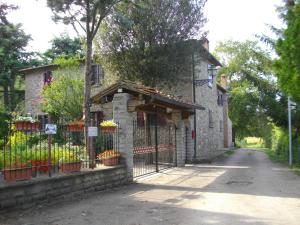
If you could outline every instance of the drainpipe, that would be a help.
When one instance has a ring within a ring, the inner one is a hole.
[[[192,82],[193,86],[192,84],[193,94],[193,102],[195,105],[196,101],[196,97],[195,82],[194,84],[195,78],[195,70],[194,55],[194,51],[192,54],[192,80],[193,78]],[[194,150],[193,159],[194,163],[196,160],[196,156],[197,156],[196,152],[197,146],[196,147],[197,143],[196,138],[197,137],[196,132],[197,128],[196,124],[197,126],[196,119],[196,109],[194,109],[194,122],[193,120],[194,124]]]

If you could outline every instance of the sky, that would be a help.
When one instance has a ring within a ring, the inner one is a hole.
[[[283,0],[208,0],[205,9],[205,14],[208,20],[208,22],[205,27],[208,32],[208,38],[210,42],[210,50],[213,50],[219,41],[230,39],[242,41],[248,39],[254,39],[254,34],[263,34],[272,35],[267,25],[268,24],[274,25],[278,27],[282,26],[281,22],[276,11],[276,6],[281,5]],[[51,20],[52,12],[46,5],[46,0],[0,0],[0,2],[3,2],[19,6],[19,9],[10,13],[8,18],[11,22],[23,24],[23,28],[27,34],[31,35],[33,40],[29,44],[28,50],[33,51],[43,52],[50,47],[49,41],[62,33],[67,33],[72,37],[76,36],[76,34],[71,26],[66,26],[62,24],[56,24]]]

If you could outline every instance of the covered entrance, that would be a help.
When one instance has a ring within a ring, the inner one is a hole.
[[[120,138],[120,151],[124,161],[127,165],[128,172],[133,178],[156,172],[175,166],[185,166],[186,152],[191,150],[191,145],[185,144],[191,141],[191,134],[186,134],[186,127],[191,125],[190,116],[193,115],[196,109],[204,109],[200,105],[188,103],[172,95],[164,93],[153,88],[126,81],[119,81],[119,82],[103,90],[93,97],[93,109],[102,111],[105,119],[112,119],[119,124]]]

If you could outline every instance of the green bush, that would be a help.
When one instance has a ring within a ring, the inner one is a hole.
[[[6,164],[6,167],[13,167],[16,165],[25,164],[30,165],[31,161],[48,160],[48,154],[49,156],[48,147],[45,142],[42,146],[33,146],[32,148],[28,148],[26,152],[20,149],[15,149],[12,151],[6,151],[4,157],[4,151],[0,149],[0,171]],[[58,165],[63,162],[76,162],[82,160],[88,160],[88,156],[86,155],[86,151],[84,147],[79,148],[74,146],[64,145],[60,146],[56,145],[52,145],[51,156],[51,163],[53,166]]]
[[[9,114],[4,111],[4,109],[0,108],[0,148],[4,148],[2,147],[5,145],[4,136],[5,138],[8,134],[9,126]]]

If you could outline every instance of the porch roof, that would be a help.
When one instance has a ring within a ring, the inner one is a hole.
[[[98,93],[92,97],[92,103],[99,103],[104,97],[114,95],[112,94],[118,93],[119,89],[122,89],[122,92],[128,93],[138,97],[142,95],[148,98],[150,104],[158,105],[181,110],[187,111],[193,113],[195,109],[204,110],[205,108],[201,105],[188,102],[184,101],[173,95],[167,94],[160,91],[154,88],[142,85],[126,80],[127,81],[120,81],[106,88]]]

